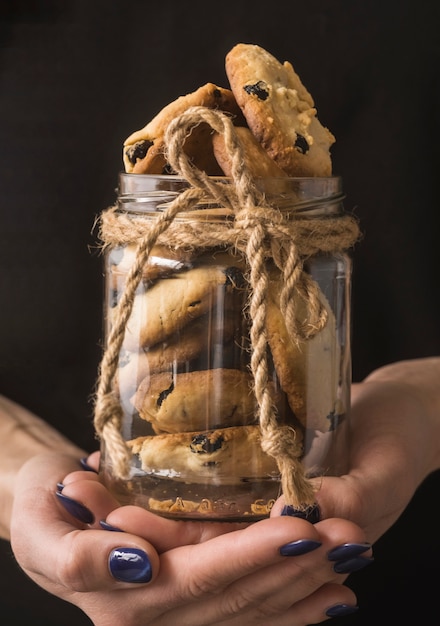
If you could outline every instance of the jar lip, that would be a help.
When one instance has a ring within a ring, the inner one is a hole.
[[[269,203],[282,209],[311,213],[311,209],[315,209],[322,213],[341,213],[344,196],[342,188],[342,178],[339,174],[326,177],[298,177],[258,178],[254,181],[257,188],[264,192]],[[161,210],[179,194],[191,185],[183,176],[168,174],[139,174],[119,172],[118,202],[120,207],[126,209],[149,213]],[[227,184],[232,182],[231,178],[224,176],[211,176],[211,180]]]

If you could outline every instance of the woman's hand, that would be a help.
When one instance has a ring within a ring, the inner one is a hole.
[[[435,357],[398,362],[381,368],[370,374],[363,383],[353,385],[352,394],[349,472],[341,477],[327,477],[318,481],[317,502],[322,518],[339,517],[349,519],[363,528],[369,541],[373,543],[389,529],[402,513],[412,498],[417,488],[430,473],[440,468],[440,358]],[[282,497],[273,508],[272,515],[279,515],[285,506]]]
[[[313,525],[302,519],[280,516],[247,526],[227,523],[178,522],[162,518],[137,507],[119,507],[94,472],[77,471],[73,460],[55,455],[42,455],[29,460],[18,476],[11,528],[12,544],[17,560],[30,577],[48,591],[80,607],[97,626],[166,625],[172,624],[199,626],[221,624],[244,626],[248,624],[303,625],[322,622],[330,616],[355,611],[356,599],[353,592],[342,584],[349,572],[370,562],[371,552],[363,531],[349,520],[331,519]],[[61,496],[56,495],[55,475],[63,481]],[[99,523],[102,518],[110,525],[104,531]]]
[[[120,507],[93,472],[77,471],[73,458],[59,454],[36,456],[26,463],[16,478],[11,530],[13,549],[21,566],[37,583],[50,592],[82,608],[97,626],[163,625],[262,624],[312,624],[353,609],[356,600],[352,591],[342,584],[349,573],[370,562],[371,551],[368,543],[377,540],[398,518],[425,477],[440,467],[440,358],[399,362],[372,373],[363,383],[353,386],[352,424],[349,473],[341,477],[326,477],[320,481],[316,497],[322,520],[314,524],[291,515],[281,499],[274,505],[271,518],[245,527],[234,524],[179,522],[163,519],[137,507]],[[55,496],[54,475],[63,480],[62,495]],[[101,530],[100,519],[106,520],[108,530]],[[96,454],[88,462],[96,467]]]

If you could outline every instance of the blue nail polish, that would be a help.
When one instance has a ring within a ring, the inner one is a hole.
[[[365,552],[371,548],[371,544],[366,542],[364,543],[349,543],[343,544],[334,548],[328,552],[327,556],[328,560],[333,561],[337,561],[346,560],[360,555]]]
[[[334,564],[333,568],[336,573],[352,573],[359,570],[372,563],[375,560],[372,558],[363,557],[359,556],[354,558],[338,561]]]
[[[62,492],[62,491],[64,488],[64,484],[60,482],[57,482],[56,488],[57,492]]]
[[[63,506],[67,512],[81,522],[87,524],[92,524],[95,520],[93,513],[89,509],[79,502],[69,497],[58,491],[55,494],[59,501]]]
[[[282,556],[299,556],[306,553],[310,552],[318,548],[322,545],[321,542],[310,540],[303,539],[288,543],[280,547],[279,551]]]
[[[110,524],[104,520],[100,520],[99,523],[102,529],[109,531],[118,532],[125,532],[120,529]]]
[[[82,465],[83,470],[92,472],[96,473],[96,470],[90,466],[87,462],[86,458],[81,458],[80,461],[81,467]]]
[[[152,576],[152,569],[150,561],[147,554],[142,550],[134,548],[117,548],[110,553],[109,560],[109,569],[112,576],[117,580],[122,582],[141,583],[146,583],[150,581]]]
[[[301,518],[306,520],[313,524],[314,524],[320,521],[320,511],[317,505],[310,506],[303,510],[302,509],[298,509],[290,505],[287,505],[282,509],[281,516],[288,516]]]
[[[326,617],[338,617],[348,615],[357,612],[359,607],[351,605],[343,604],[339,604],[328,608],[326,612]]]

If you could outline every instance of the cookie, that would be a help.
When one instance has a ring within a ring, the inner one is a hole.
[[[243,331],[235,314],[226,312],[224,316],[212,316],[208,313],[183,327],[180,331],[169,337],[167,341],[157,343],[149,348],[143,349],[138,352],[123,351],[120,358],[117,376],[119,394],[125,398],[132,397],[141,381],[148,376],[162,372],[180,372],[185,369],[205,369],[211,366],[216,367],[227,367],[240,359],[238,344]],[[247,353],[241,355],[243,361]],[[235,336],[237,341],[233,341]]]
[[[290,176],[330,176],[332,172],[330,149],[335,140],[333,134],[319,122],[312,97],[305,87],[289,62],[282,63],[264,49],[256,45],[240,43],[233,47],[226,56],[225,67],[232,91],[254,136],[280,168]]]
[[[200,432],[169,434],[138,438],[128,443],[133,453],[139,455],[142,469],[149,474],[188,482],[216,484],[239,484],[245,481],[278,478],[279,474],[276,461],[262,451],[260,430],[258,425],[248,425]]]
[[[151,423],[154,431],[158,433],[165,432],[169,433],[186,432],[255,423],[256,417],[256,401],[251,387],[252,379],[249,373],[234,369],[213,369],[187,372],[176,374],[165,372],[148,376],[141,382],[135,396],[133,403],[141,418]]]
[[[142,174],[162,174],[170,173],[166,159],[165,151],[164,136],[170,122],[193,106],[202,106],[223,111],[229,113],[236,118],[238,123],[245,123],[241,112],[230,89],[226,89],[211,83],[207,83],[193,92],[186,95],[181,96],[166,106],[143,128],[133,133],[125,140],[123,148],[123,160],[126,172]],[[195,165],[210,175],[221,175],[221,171],[213,154],[211,140],[211,128],[206,124],[201,124],[192,130],[185,143],[184,149]]]
[[[176,273],[155,283],[147,289],[136,294],[131,315],[126,326],[123,348],[130,351],[136,351],[163,341],[180,330],[188,323],[207,313],[219,302],[223,308],[242,306],[240,295],[244,289],[243,275],[238,268],[213,265],[196,267],[192,269]]]
[[[275,368],[281,387],[287,396],[289,404],[296,417],[306,429],[316,430],[326,432],[332,429],[334,416],[342,412],[338,395],[341,349],[337,338],[335,317],[327,300],[321,291],[320,298],[328,313],[328,321],[324,328],[312,338],[297,343],[291,339],[279,306],[280,282],[272,280],[270,284],[266,320],[267,336]],[[305,318],[306,306],[303,300],[297,296],[297,319]]]
[[[281,193],[286,189],[282,181],[288,176],[276,163],[263,148],[248,128],[244,127],[236,127],[235,131],[243,148],[243,157],[244,163],[250,175],[255,179],[260,178],[265,179],[265,190],[271,193]],[[226,176],[232,177],[232,157],[225,144],[225,139],[223,135],[214,132],[212,139],[214,154],[222,170]]]

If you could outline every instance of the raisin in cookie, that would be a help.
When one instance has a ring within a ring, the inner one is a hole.
[[[279,474],[276,461],[261,450],[260,428],[256,425],[226,428],[201,432],[169,434],[137,438],[129,443],[132,452],[139,455],[143,470],[150,474],[190,482],[216,484],[238,484],[249,479],[278,478]]]
[[[227,367],[235,362],[243,361],[248,354],[242,347],[243,355],[239,353],[242,335],[245,331],[237,321],[237,316],[231,312],[227,312],[222,317],[216,316],[212,319],[209,313],[187,324],[178,332],[170,336],[167,340],[136,352],[122,351],[119,361],[119,367],[117,373],[118,388],[121,396],[125,398],[131,398],[142,380],[148,376],[162,372],[179,372],[190,369],[205,369],[210,366],[217,367]]]
[[[232,91],[245,116],[248,125],[255,137],[281,169],[291,176],[330,176],[332,171],[330,148],[335,139],[331,132],[321,125],[316,115],[314,101],[289,62],[283,64],[267,51],[256,45],[241,43],[232,48],[226,57],[225,66]]]
[[[305,428],[325,432],[332,429],[334,416],[340,414],[342,410],[338,396],[341,349],[337,338],[335,317],[324,294],[320,293],[320,298],[328,313],[328,321],[324,328],[310,339],[298,342],[292,340],[279,306],[280,283],[272,280],[270,284],[266,318],[267,336],[275,368],[281,387],[286,394],[292,411]],[[298,319],[305,318],[305,303],[298,295],[296,303]]]
[[[217,368],[176,374],[165,372],[148,376],[141,382],[135,396],[133,403],[142,418],[150,422],[155,432],[162,432],[173,433],[208,429],[254,423],[256,419],[256,402],[251,386],[252,380],[249,373],[234,369]]]
[[[221,110],[234,116],[239,123],[245,123],[241,111],[236,102],[231,90],[220,87],[212,83],[207,83],[193,92],[186,95],[181,96],[166,106],[143,128],[131,134],[124,143],[123,150],[123,160],[126,172],[141,174],[162,174],[170,173],[166,159],[164,137],[167,128],[171,121],[193,106],[202,106]],[[186,140],[184,150],[198,168],[211,175],[221,175],[221,170],[212,152],[211,135],[212,130],[208,125],[203,123],[193,129]]]

